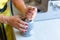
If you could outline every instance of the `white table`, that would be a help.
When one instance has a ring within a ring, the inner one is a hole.
[[[48,12],[45,13],[48,13],[48,14],[46,14],[44,15],[44,14],[41,14],[41,15],[37,14],[37,17],[35,21],[37,21],[37,22],[34,22],[33,30],[31,32],[32,35],[30,37],[24,37],[20,35],[20,32],[18,30],[14,29],[15,35],[16,36],[16,40],[60,40],[60,19],[48,20],[47,21],[40,21],[40,20],[50,19],[50,18],[57,18],[57,17],[60,17],[60,15],[55,14],[58,13],[59,14],[60,13],[60,10],[58,10],[56,12],[50,9],[52,7],[48,8],[49,9]],[[52,15],[49,14],[49,12],[51,12]],[[54,15],[52,13],[55,13]],[[39,17],[41,18],[39,19]],[[37,21],[38,19],[39,21]],[[52,16],[52,17],[49,17]],[[50,11],[49,10],[50,10]],[[39,15],[39,16],[38,15]],[[49,15],[50,15],[50,16]]]
[[[36,22],[34,23],[34,27],[32,31],[30,32],[32,33],[31,37],[25,37],[21,36],[18,30],[15,30],[16,38],[16,40],[60,40],[60,19],[55,19],[53,20],[42,21]]]

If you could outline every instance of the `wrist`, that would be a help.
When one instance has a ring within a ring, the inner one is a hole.
[[[8,17],[3,15],[0,15],[0,23],[7,23]]]
[[[9,17],[7,16],[3,16],[3,23],[9,24],[8,23]]]

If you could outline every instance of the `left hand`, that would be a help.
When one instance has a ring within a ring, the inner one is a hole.
[[[37,12],[37,8],[32,6],[28,6],[27,8],[26,15],[26,19],[29,20],[33,20],[35,17]]]

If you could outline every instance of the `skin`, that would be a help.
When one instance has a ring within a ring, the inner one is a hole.
[[[27,10],[26,6],[24,2],[24,0],[12,0],[12,1],[14,5],[19,11],[25,15],[26,10]],[[25,16],[24,15],[24,17],[25,17]]]
[[[11,25],[13,27],[14,27],[19,30],[23,32],[24,32],[28,31],[26,29],[28,28],[28,24],[25,22],[21,20],[21,16],[17,15],[19,16],[13,16],[7,17],[9,16],[0,15],[0,23],[5,23]],[[30,18],[32,20],[34,13],[37,11],[36,8],[28,7],[27,8],[24,2],[24,0],[12,0],[13,3],[18,10],[22,13],[23,13],[24,17],[27,17],[25,18],[29,20]]]

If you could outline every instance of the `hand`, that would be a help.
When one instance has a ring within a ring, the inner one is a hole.
[[[37,8],[35,7],[29,6],[27,7],[26,16],[27,20],[33,20],[35,17],[37,12]]]
[[[19,16],[10,16],[9,18],[8,16],[8,20],[7,23],[12,26],[23,32],[24,32],[28,31],[26,30],[28,27],[27,23],[21,20]]]

